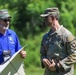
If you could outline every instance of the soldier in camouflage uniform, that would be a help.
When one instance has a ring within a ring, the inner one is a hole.
[[[58,8],[54,8],[56,7],[52,8],[47,8],[42,15],[39,15],[44,18],[45,22],[45,25],[48,25],[50,27],[50,31],[43,36],[41,44],[41,48],[40,52],[41,56],[41,60],[42,68],[46,67],[45,68],[45,72],[44,75],[74,75],[74,64],[76,61],[76,39],[71,32],[61,25],[60,25],[58,21],[59,17],[59,12]]]

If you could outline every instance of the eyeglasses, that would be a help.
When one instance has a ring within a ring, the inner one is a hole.
[[[3,19],[4,22],[8,22],[9,21],[10,23],[11,19],[7,18],[9,19]]]
[[[12,20],[9,18],[5,19],[1,19],[0,17],[0,19],[5,22],[10,22]]]

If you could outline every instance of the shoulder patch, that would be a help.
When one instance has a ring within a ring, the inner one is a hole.
[[[73,41],[75,38],[72,34],[70,34],[67,39],[69,43],[70,42]]]

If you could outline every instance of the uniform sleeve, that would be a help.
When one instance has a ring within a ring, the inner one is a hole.
[[[45,57],[46,59],[46,52],[43,44],[44,40],[42,39],[40,52],[41,64],[42,68],[44,68],[44,66],[42,61]]]
[[[71,68],[72,64],[74,64],[76,61],[76,39],[71,33],[67,38],[67,43],[66,44],[67,48],[67,52],[68,56],[62,60],[60,62],[61,66],[65,69],[63,70],[67,70]]]

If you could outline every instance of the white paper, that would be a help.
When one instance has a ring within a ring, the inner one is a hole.
[[[0,66],[0,75],[25,75],[24,71],[22,70],[24,70],[23,67],[23,58],[21,58],[19,52],[20,54],[21,49],[22,51],[26,45],[23,47],[14,54],[7,62],[1,65]],[[19,73],[21,74],[18,74]]]

